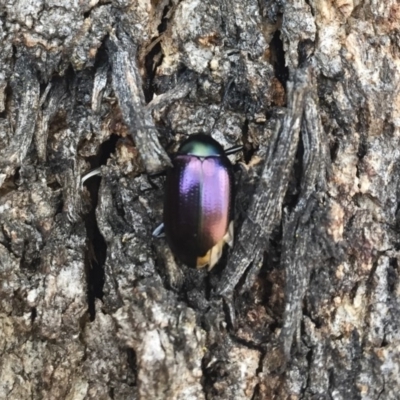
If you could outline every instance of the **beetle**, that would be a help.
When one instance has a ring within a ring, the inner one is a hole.
[[[190,267],[202,268],[208,265],[208,270],[212,269],[221,257],[224,245],[233,245],[233,167],[227,155],[240,151],[243,146],[235,146],[225,151],[221,145],[210,136],[203,134],[193,134],[182,143],[172,161],[174,167],[167,171],[164,200],[163,224],[152,233],[157,236],[164,229],[167,242],[175,255]]]

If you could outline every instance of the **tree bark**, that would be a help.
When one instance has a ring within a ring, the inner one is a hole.
[[[0,3],[0,399],[336,399],[398,399],[400,390],[400,231],[398,209],[400,193],[400,4],[395,0],[321,0],[210,1],[186,0],[43,1],[13,0]],[[190,269],[175,259],[164,239],[152,238],[152,231],[162,220],[164,172],[180,141],[194,133],[209,133],[226,148],[243,143],[243,152],[231,158],[236,161],[235,244],[211,272]],[[85,174],[99,167],[102,174],[81,182]]]

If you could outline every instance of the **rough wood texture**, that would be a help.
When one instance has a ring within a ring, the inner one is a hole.
[[[49,1],[6,0],[0,3],[0,399],[236,399],[398,399],[400,391],[400,232],[398,207],[400,194],[400,6],[398,1],[296,0],[235,1],[181,0]],[[156,174],[169,165],[168,155],[187,134],[209,132],[226,147],[243,143],[245,152],[238,157],[235,233],[235,246],[211,273],[193,270],[177,263],[164,241],[150,235],[161,220],[164,176]],[[99,167],[102,175],[81,183],[81,177]]]

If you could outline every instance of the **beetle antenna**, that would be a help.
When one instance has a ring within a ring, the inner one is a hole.
[[[229,148],[224,151],[225,153],[225,155],[231,155],[236,153],[242,150],[243,148],[243,146],[241,145],[236,145],[238,146],[234,146]]]
[[[158,127],[150,125],[139,125],[136,127],[143,129],[152,129],[163,132],[168,132],[169,130],[168,128]]]

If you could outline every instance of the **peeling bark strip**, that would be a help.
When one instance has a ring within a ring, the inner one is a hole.
[[[129,38],[122,41],[118,40],[116,36],[112,35],[108,43],[111,57],[112,67],[112,78],[113,87],[117,96],[124,120],[138,148],[146,170],[147,174],[154,174],[163,171],[167,166],[171,166],[170,160],[159,142],[156,129],[150,113],[145,106],[142,81],[136,64],[136,52],[131,44],[129,48]]]
[[[180,80],[175,87],[167,92],[154,97],[152,101],[147,105],[147,109],[150,111],[156,110],[164,106],[172,103],[178,100],[182,99],[188,95],[196,79],[196,75],[190,71],[187,73],[183,74]]]
[[[16,74],[12,83],[14,94],[14,100],[17,111],[17,116],[11,129],[15,129],[8,146],[2,150],[0,161],[0,188],[6,178],[13,174],[16,167],[20,166],[27,154],[34,134],[39,104],[40,89],[36,69],[27,56],[21,55],[17,59],[15,67]]]
[[[304,102],[311,85],[311,68],[307,67],[296,70],[293,75],[293,79],[287,83],[288,95],[288,108],[281,125],[277,127],[275,135],[270,147],[258,187],[255,193],[246,218],[241,229],[241,233],[236,241],[232,255],[228,261],[228,265],[223,274],[216,293],[227,297],[231,295],[235,287],[246,270],[254,260],[259,260],[260,254],[264,249],[267,241],[273,229],[279,221],[284,197],[288,186],[291,170],[294,163],[297,150],[300,129],[304,107]],[[256,263],[252,268],[260,268]]]
[[[49,124],[51,119],[59,109],[62,96],[65,96],[65,90],[64,85],[60,84],[56,85],[52,90],[51,83],[49,83],[44,94],[42,95],[41,104],[42,108],[43,109],[39,110],[37,124],[35,132],[35,143],[39,158],[42,162],[46,162],[47,152],[47,147]]]
[[[282,342],[283,350],[286,360],[290,360],[290,354],[293,336],[297,332],[297,341],[300,341],[300,327],[302,316],[302,304],[309,282],[310,273],[314,265],[318,265],[324,255],[316,254],[312,250],[312,243],[319,237],[327,236],[315,221],[319,212],[320,215],[326,207],[326,175],[328,163],[326,145],[318,112],[318,107],[316,81],[314,74],[310,74],[310,82],[304,104],[304,109],[301,128],[303,149],[302,172],[299,195],[296,206],[284,219],[281,262],[285,269],[286,273],[285,299],[286,303],[283,318],[283,324],[280,338]]]

